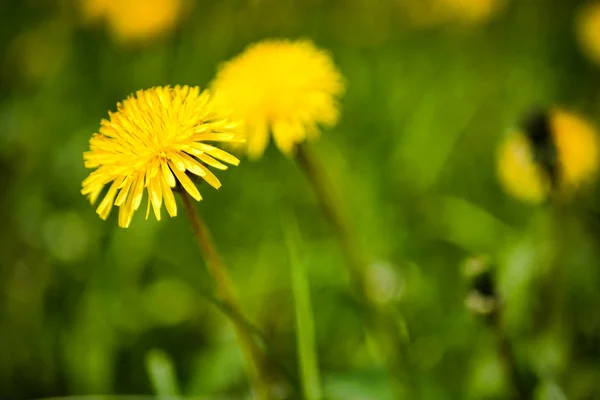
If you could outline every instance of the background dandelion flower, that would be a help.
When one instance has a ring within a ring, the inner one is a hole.
[[[125,43],[135,42],[153,39],[171,30],[177,23],[183,12],[183,0],[83,0],[82,9],[83,17],[87,20],[92,21],[104,18],[116,40]]]
[[[405,14],[410,24],[419,27],[431,27],[447,25],[453,26],[456,25],[483,25],[491,21],[505,9],[507,0],[422,0],[418,1],[410,0],[398,0],[401,9]]]
[[[541,203],[546,197],[550,188],[550,183],[542,167],[535,163],[531,145],[523,134],[519,132],[512,132],[504,141],[499,148],[498,153],[498,175],[501,183],[506,191],[516,198],[529,203]]]
[[[560,169],[560,181],[561,189],[568,191],[576,189],[583,184],[587,183],[595,177],[599,166],[598,162],[599,152],[597,131],[588,121],[577,115],[560,110],[554,110],[551,115],[551,129],[556,147],[558,151],[558,161]]]
[[[537,114],[529,120],[523,130],[510,134],[501,146],[498,155],[498,172],[500,180],[507,192],[524,201],[540,204],[552,192],[562,196],[571,194],[595,177],[598,170],[599,145],[596,131],[592,125],[579,116],[559,109],[554,109],[550,111]]]
[[[231,108],[235,116],[244,122],[247,139],[247,151],[249,156],[255,159],[261,157],[268,144],[270,131],[278,148],[286,155],[291,155],[295,145],[308,139],[318,137],[319,133],[317,125],[333,126],[337,123],[339,116],[339,105],[336,97],[344,92],[343,78],[329,54],[317,48],[312,42],[305,40],[292,41],[288,40],[266,40],[248,47],[244,52],[222,66],[212,84],[215,94],[224,105]]]
[[[468,24],[480,24],[487,23],[501,11],[505,4],[505,0],[438,0],[442,8],[446,9],[448,14],[451,19]]]
[[[94,204],[106,185],[110,184],[108,191],[96,210],[102,219],[107,219],[113,204],[119,207],[119,226],[128,228],[134,212],[141,204],[144,188],[149,192],[147,218],[151,207],[158,221],[161,216],[160,212],[163,201],[171,218],[177,214],[177,207],[172,189],[179,183],[194,199],[201,200],[201,195],[187,173],[195,174],[217,189],[221,186],[218,178],[205,165],[224,170],[228,167],[220,161],[235,165],[239,163],[237,158],[205,142],[210,141],[226,142],[239,140],[235,133],[236,124],[230,122],[225,114],[214,106],[208,91],[200,92],[199,87],[177,86],[173,88],[166,86],[139,91],[118,105],[118,112],[109,112],[109,119],[102,120],[100,130],[90,139],[90,151],[84,153],[85,167],[96,168],[83,182],[82,194],[89,196],[90,202]]]
[[[600,1],[593,1],[581,7],[577,14],[576,21],[576,31],[579,44],[581,49],[588,58],[595,63],[600,65]]]

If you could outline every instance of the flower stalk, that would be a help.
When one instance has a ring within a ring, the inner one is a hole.
[[[240,306],[234,286],[213,241],[209,230],[194,206],[190,195],[184,189],[180,192],[184,207],[189,218],[196,241],[203,255],[209,273],[215,283],[217,294],[224,307],[228,309],[233,313],[240,316],[244,315]],[[261,400],[268,400],[272,399],[269,382],[266,372],[264,357],[248,327],[237,318],[230,318],[242,352],[247,371],[256,399]]]
[[[340,205],[325,172],[319,160],[306,143],[301,143],[296,146],[295,160],[311,185],[323,213],[333,227],[348,266],[351,283],[370,335],[374,339],[378,354],[382,359],[389,373],[393,388],[397,395],[404,398],[408,395],[407,391],[412,392],[411,385],[410,370],[407,365],[408,354],[392,312],[382,309],[372,297],[367,286],[368,279],[369,261],[361,249],[347,216]],[[403,376],[407,382],[398,383],[397,378]]]

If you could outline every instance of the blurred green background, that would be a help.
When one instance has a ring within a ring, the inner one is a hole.
[[[172,366],[181,395],[209,398],[246,398],[247,385],[238,348],[229,322],[211,300],[212,285],[185,216],[144,221],[143,211],[136,213],[131,229],[117,228],[115,210],[105,223],[79,192],[87,173],[81,157],[102,118],[132,91],[157,85],[180,84],[207,86],[219,65],[255,41],[268,37],[309,38],[330,52],[347,80],[340,124],[313,146],[348,210],[361,242],[373,261],[373,290],[388,307],[402,313],[408,334],[408,364],[420,399],[508,399],[512,380],[503,366],[501,336],[511,343],[525,398],[600,399],[600,223],[594,211],[599,195],[595,189],[566,206],[525,206],[505,195],[496,181],[494,159],[499,141],[532,106],[561,105],[597,121],[600,114],[600,70],[584,57],[577,44],[575,15],[582,1],[505,1],[493,15],[478,21],[436,17],[405,0],[232,0],[188,2],[178,22],[158,37],[134,43],[118,41],[106,23],[85,21],[79,2],[43,0],[5,0],[0,3],[0,315],[0,396],[19,399],[86,394],[154,394],[157,388],[148,371]],[[260,162],[247,162],[218,175],[224,185],[219,191],[201,187],[204,200],[198,204],[238,288],[248,316],[262,331],[271,351],[293,376],[298,376],[294,308],[288,255],[280,220],[281,211],[297,216],[302,238],[298,246],[310,282],[316,334],[316,350],[325,396],[329,399],[394,399],[386,373],[365,338],[364,324],[351,299],[345,265],[331,227],[323,217],[312,190],[297,166],[271,146]],[[464,304],[471,288],[464,272],[465,260],[482,254],[496,270],[505,324],[501,332]]]

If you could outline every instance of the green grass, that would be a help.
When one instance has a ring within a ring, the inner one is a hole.
[[[574,13],[579,2],[509,1],[507,12],[481,27],[411,29],[394,1],[228,1],[197,2],[182,22],[179,34],[129,49],[115,44],[102,26],[80,26],[73,8],[49,2],[2,2],[0,11],[0,60],[0,153],[0,394],[19,399],[72,395],[179,395],[203,398],[245,398],[249,389],[233,333],[223,312],[204,297],[213,289],[185,216],[144,221],[143,211],[136,214],[129,230],[118,229],[114,211],[105,223],[78,191],[87,173],[81,156],[102,118],[131,92],[158,84],[208,85],[218,65],[255,41],[267,37],[308,37],[330,51],[347,81],[340,123],[313,146],[350,215],[361,245],[372,259],[392,270],[397,289],[388,306],[406,328],[411,368],[421,399],[505,398],[511,383],[504,369],[493,329],[464,306],[469,289],[460,271],[465,258],[487,254],[497,270],[497,285],[504,300],[505,324],[523,380],[519,386],[534,393],[561,392],[572,399],[600,397],[600,318],[599,225],[596,187],[559,211],[549,206],[528,207],[505,195],[495,180],[495,154],[498,142],[533,105],[559,105],[579,112],[598,124],[598,69],[580,54],[574,34]],[[198,205],[231,272],[249,320],[260,329],[270,352],[302,385],[306,399],[392,398],[388,376],[369,348],[360,311],[350,294],[344,261],[335,237],[300,170],[271,145],[261,162],[246,161],[218,175],[224,185],[219,191],[200,186],[204,200]],[[57,51],[44,51],[35,65],[53,66],[36,78],[27,75],[18,35],[57,20],[61,29],[41,32],[40,42]],[[288,221],[282,232],[279,210],[286,210],[298,224]],[[151,349],[161,349],[169,358],[147,357]],[[297,389],[288,398],[303,396]]]

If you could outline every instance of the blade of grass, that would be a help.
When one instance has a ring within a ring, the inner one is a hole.
[[[175,370],[171,359],[164,351],[157,349],[151,349],[146,355],[145,360],[146,368],[149,378],[154,390],[155,394],[160,397],[165,397],[174,398],[179,396],[180,394],[179,386],[175,374]]]
[[[297,330],[297,345],[304,396],[305,400],[320,400],[322,396],[315,342],[314,320],[311,302],[309,283],[306,275],[306,271],[298,250],[301,240],[300,233],[295,219],[290,216],[283,216],[282,223],[288,252],[291,271],[292,289],[294,299]]]

